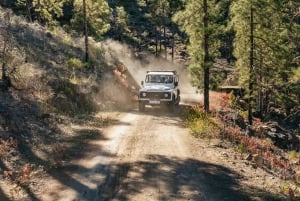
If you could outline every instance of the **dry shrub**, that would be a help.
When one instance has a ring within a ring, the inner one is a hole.
[[[94,103],[93,95],[92,93],[88,91],[83,93],[81,87],[80,89],[80,85],[74,84],[73,84],[67,80],[57,80],[50,84],[54,87],[54,89],[56,96],[54,96],[52,100],[52,104],[57,110],[57,112],[60,112],[65,113],[70,115],[79,114],[85,114],[96,110],[97,106],[95,102]]]
[[[258,166],[267,168],[277,173],[281,178],[286,179],[291,179],[295,180],[296,173],[293,166],[289,160],[283,154],[278,147],[277,147],[271,142],[265,139],[260,139],[256,137],[249,136],[238,128],[234,127],[227,127],[223,132],[223,137],[230,141],[234,144],[237,145],[241,152],[250,154],[253,161]]]
[[[28,181],[30,175],[31,169],[31,165],[28,163],[24,165],[20,173],[19,177],[18,181],[19,179],[19,182],[23,183],[27,181]]]
[[[188,126],[191,130],[193,135],[197,136],[198,137],[210,137],[208,138],[216,137],[220,131],[220,128],[213,118],[203,110],[201,106],[194,106],[190,108],[190,109],[187,113],[186,121]]]
[[[210,110],[212,114],[214,114],[221,110],[225,111],[229,111],[231,106],[232,103],[233,105],[233,101],[234,97],[232,93],[226,93],[222,92],[210,91],[209,94],[209,98]],[[203,101],[198,104],[203,107],[204,105]]]
[[[210,106],[215,109],[218,110],[229,110],[230,108],[230,104],[232,98],[232,94],[230,93],[224,93],[220,92],[210,91],[210,97],[209,95],[210,102]]]
[[[12,82],[15,87],[19,89],[26,89],[31,91],[34,98],[42,102],[46,102],[48,100],[52,97],[54,93],[53,91],[48,84],[48,80],[47,76],[44,71],[39,69],[33,64],[27,63],[23,63],[25,64],[20,65],[15,69],[11,75],[12,79]]]
[[[12,178],[13,176],[13,171],[9,170],[5,170],[4,172],[3,170],[3,176],[6,178]]]
[[[220,129],[220,134],[219,136],[224,138],[231,142],[238,148],[241,153],[246,153],[251,156],[253,162],[258,166],[263,166],[275,172],[279,175],[284,179],[290,179],[299,180],[299,176],[295,173],[295,167],[279,148],[274,145],[270,140],[264,138],[260,135],[261,131],[257,130],[255,126],[253,127],[255,132],[258,133],[258,137],[250,136],[244,131],[237,127],[233,123],[232,125],[222,119],[217,118],[219,123],[223,129]],[[209,118],[206,113],[202,112],[200,108],[193,108],[190,113],[188,117],[188,124],[192,130],[193,133],[197,133],[201,135],[201,136],[205,136],[205,133],[209,133],[213,132],[209,129],[211,120]],[[218,112],[218,109],[229,111],[236,106],[236,99],[232,93],[226,93],[210,92],[210,106]],[[261,122],[256,117],[254,120],[255,125]],[[297,158],[295,153],[292,154],[294,155],[293,159]],[[298,159],[297,162],[298,165]]]
[[[0,158],[6,157],[12,148],[13,149],[17,149],[18,145],[18,141],[17,140],[12,138],[13,137],[11,137],[6,140],[5,140],[1,138],[0,139]]]
[[[12,180],[17,182],[18,183],[24,183],[29,180],[31,171],[31,165],[28,163],[26,163],[21,169],[20,171],[7,170],[3,171],[3,175],[4,177]]]

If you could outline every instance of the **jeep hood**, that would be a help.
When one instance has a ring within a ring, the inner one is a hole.
[[[163,85],[153,85],[149,86],[145,85],[140,91],[167,91],[172,89],[172,87]]]

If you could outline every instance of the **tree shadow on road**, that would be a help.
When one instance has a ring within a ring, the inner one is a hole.
[[[5,200],[9,200],[8,199],[6,196],[3,192],[1,188],[0,189],[0,198]]]
[[[246,201],[260,198],[260,200],[281,200],[281,198],[269,192],[249,186],[241,186],[238,181],[240,176],[239,174],[225,167],[192,159],[187,159],[183,160],[179,158],[171,158],[159,155],[150,155],[147,157],[151,160],[137,162],[128,164],[119,164],[117,170],[114,166],[114,180],[111,173],[109,177],[112,182],[106,184],[116,189],[111,189],[109,190],[115,193],[108,193],[108,194],[102,191],[101,200],[109,200],[113,199],[120,200],[131,200],[134,196],[143,194],[145,195],[149,189],[153,192],[157,192],[158,196],[159,197],[155,198],[156,195],[150,193],[148,199],[153,200],[189,200],[232,201]],[[116,192],[120,189],[119,193]]]

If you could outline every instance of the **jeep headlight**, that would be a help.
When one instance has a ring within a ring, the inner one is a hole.
[[[168,92],[167,94],[166,92],[164,95],[165,98],[168,98],[169,96]]]
[[[147,92],[143,92],[142,95],[144,97],[146,97],[147,94],[145,93]]]

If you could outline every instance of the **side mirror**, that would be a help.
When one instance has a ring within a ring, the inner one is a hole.
[[[178,86],[178,82],[176,80],[174,83],[175,86]]]
[[[143,86],[144,85],[144,81],[141,81],[141,85]]]

